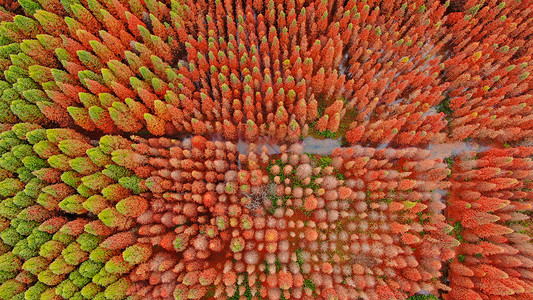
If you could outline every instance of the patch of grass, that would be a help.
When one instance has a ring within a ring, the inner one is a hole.
[[[268,275],[270,274],[269,269],[270,271],[270,267],[266,260],[264,262],[265,270],[265,274]]]
[[[432,299],[437,300],[439,299],[435,296],[430,294],[431,295],[414,295],[408,298],[407,300],[423,300]]]
[[[321,132],[317,131],[317,132],[320,136],[328,139],[332,139],[337,137],[338,132],[332,132],[328,130],[326,130]]]
[[[389,278],[388,277],[387,275],[377,275],[376,278],[381,279],[384,281],[385,281]]]
[[[451,117],[451,116],[453,113],[452,109],[450,107],[450,99],[451,98],[447,97],[437,105],[436,108],[438,112],[442,112],[446,114],[446,116]]]
[[[304,281],[303,286],[308,288],[310,289],[314,292],[316,288],[315,289],[316,285],[310,278],[306,278]]]
[[[243,298],[244,296],[247,300],[251,300],[252,299],[254,295],[252,293],[250,285],[249,287],[248,278],[248,274],[246,273],[241,274],[244,275],[244,279],[240,286],[245,287],[245,291],[243,294]],[[240,295],[239,294],[239,288],[237,288],[233,296],[228,299],[235,300],[237,300],[242,299]]]
[[[417,215],[419,219],[419,223],[422,225],[426,224],[429,220],[429,217],[426,212],[420,211],[422,212],[418,212]]]
[[[299,266],[301,273],[302,271],[303,260],[302,253],[303,255],[303,250],[300,248],[296,249],[295,251],[297,258],[297,262]]]
[[[388,198],[383,198],[382,201],[388,204],[392,203],[394,200],[390,197],[386,197]]]
[[[463,242],[463,239],[462,234],[461,234],[464,229],[460,221],[458,221],[454,223],[453,229],[453,233],[454,233],[456,237],[459,242]]]
[[[448,167],[451,169],[452,168],[455,161],[455,157],[451,156],[453,157],[448,157],[444,159],[444,162],[448,164]]]
[[[315,161],[317,161],[317,165],[321,167],[321,168],[325,168],[331,165],[331,157],[327,156],[321,156]],[[316,160],[316,157],[315,158]]]
[[[337,170],[335,172],[335,177],[339,180],[345,180],[346,178],[346,176],[342,173]]]
[[[215,293],[215,285],[211,285],[209,288],[208,292],[204,295],[204,298],[210,298],[214,297]]]
[[[276,272],[279,272],[280,270],[282,265],[278,257],[276,257],[275,264],[276,268]]]

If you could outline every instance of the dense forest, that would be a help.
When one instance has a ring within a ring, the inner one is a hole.
[[[526,0],[427,0],[0,0],[0,299],[110,299],[405,299],[488,300],[533,299],[532,189],[533,185],[533,80],[533,2]]]

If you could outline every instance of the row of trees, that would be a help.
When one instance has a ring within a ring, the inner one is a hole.
[[[452,113],[451,127],[456,139],[463,139],[469,137],[493,141],[519,141],[530,138],[532,134],[532,117],[531,80],[529,76],[533,67],[531,63],[532,51],[530,35],[532,31],[530,25],[531,6],[526,2],[503,2],[491,1],[485,5],[469,0],[461,11],[450,14],[446,21],[451,32],[470,32],[464,39],[451,39],[449,48],[455,54],[444,62],[443,78],[450,83],[446,91],[449,96],[449,107]]]
[[[410,148],[403,150],[378,150],[358,147],[336,149],[331,157],[304,153],[301,143],[280,147],[281,153],[271,156],[266,148],[252,143],[246,155],[240,152],[232,142],[209,141],[200,136],[180,141],[165,138],[149,139],[135,137],[131,150],[117,150],[112,153],[114,160],[144,178],[140,185],[152,191],[151,207],[136,219],[140,226],[138,242],[163,247],[145,264],[140,265],[130,276],[136,289],[129,292],[160,297],[172,291],[175,296],[201,297],[212,290],[216,297],[251,294],[272,298],[306,298],[314,295],[346,297],[353,294],[376,299],[387,297],[401,298],[424,290],[434,292],[447,287],[439,283],[441,262],[453,257],[456,240],[447,233],[451,230],[442,213],[444,206],[435,190],[446,188],[448,184],[444,180],[450,172],[442,161],[429,158],[429,151]],[[149,266],[152,260],[168,263],[168,268],[157,270]]]
[[[65,297],[121,297],[126,294],[147,297],[201,297],[211,292],[221,297],[254,294],[272,298],[304,298],[319,295],[357,295],[374,299],[386,297],[402,298],[420,291],[450,290],[449,298],[481,299],[488,295],[530,297],[529,275],[530,245],[528,233],[530,204],[531,148],[523,147],[463,153],[454,163],[451,181],[447,181],[450,171],[442,160],[430,158],[430,151],[414,148],[395,150],[357,147],[335,149],[330,157],[305,153],[301,143],[280,147],[281,154],[269,155],[267,148],[253,143],[244,153],[232,142],[210,141],[201,136],[179,140],[133,137],[129,140],[118,136],[103,136],[97,144],[80,133],[67,129],[45,129],[35,124],[19,123],[1,134],[1,252],[2,298],[30,296],[40,293]],[[442,264],[450,259],[450,287],[440,283]],[[450,187],[449,206],[444,215],[441,191]]]
[[[438,1],[291,1],[45,0],[0,1],[0,234],[0,299],[122,299],[129,295],[144,298],[283,298],[350,297],[401,299],[421,291],[447,291],[449,299],[531,299],[530,244],[531,148],[517,146],[531,137],[531,4],[527,1],[454,1],[443,4]],[[513,143],[513,148],[463,153],[450,170],[426,150],[408,147],[467,139]],[[304,153],[299,140],[310,134],[344,139],[349,144],[388,145],[404,149],[351,147],[335,149],[331,156]],[[281,146],[277,155],[254,143],[264,136],[291,146]],[[441,284],[443,263],[449,265],[449,284]],[[246,152],[233,142],[241,139],[252,142]],[[446,188],[451,192],[444,203],[440,199]],[[184,134],[194,134],[193,138],[169,139]]]
[[[114,164],[111,153],[116,149],[127,148],[131,143],[123,138],[108,136],[102,138],[97,146],[93,145],[89,138],[71,129],[45,129],[36,124],[20,123],[1,133],[0,159],[1,175],[0,179],[1,258],[0,298],[4,299],[65,298],[123,299],[131,281],[123,275],[140,261],[148,259],[150,252],[146,253],[146,245],[137,243],[133,229],[135,218],[149,207],[147,200],[141,196],[132,195],[141,191],[138,184],[139,178],[126,168]]]
[[[223,2],[219,5],[205,1],[163,3],[159,2],[90,1],[86,3],[63,3],[55,0],[48,4],[26,0],[21,2],[25,16],[6,10],[2,13],[0,59],[4,74],[0,87],[0,117],[3,123],[28,122],[43,124],[51,122],[64,126],[78,125],[86,130],[114,134],[147,129],[156,136],[185,132],[207,136],[218,133],[230,140],[244,138],[255,142],[260,135],[293,142],[313,131],[325,137],[345,136],[348,143],[374,145],[385,143],[401,146],[418,145],[447,140],[445,113],[451,118],[452,141],[470,137],[505,141],[528,138],[532,127],[529,75],[531,71],[528,22],[529,9],[521,2],[498,4],[491,2],[482,7],[474,1],[467,2],[463,11],[445,15],[446,6],[438,2],[378,3],[323,1],[277,3],[273,1]],[[455,37],[456,32],[471,32],[462,40]]]
[[[533,152],[531,146],[505,149],[494,149],[481,153],[467,152],[458,157],[453,167],[452,178],[452,187],[449,198],[448,216],[453,224],[455,233],[461,244],[457,249],[457,255],[450,265],[450,299],[483,299],[497,296],[503,299],[527,299],[532,297],[533,289],[531,273],[532,264],[531,227],[531,181],[533,177],[531,156]]]

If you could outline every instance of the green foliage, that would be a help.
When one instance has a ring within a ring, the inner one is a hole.
[[[329,130],[325,130],[321,132],[319,131],[317,131],[317,134],[322,137],[328,139],[332,139],[337,137],[338,132],[332,132]]]
[[[69,163],[68,165],[69,159],[68,155],[60,154],[59,155],[55,155],[51,156],[47,159],[49,165],[54,168],[64,171],[68,171],[71,169]]]
[[[46,290],[48,288],[44,283],[37,281],[34,285],[28,288],[25,293],[25,299],[32,300],[37,300],[41,299],[41,294],[43,294]]]
[[[22,159],[27,156],[33,154],[33,149],[31,145],[25,144],[21,144],[14,146],[11,150],[12,154],[18,158],[18,159]]]
[[[108,186],[103,189],[102,189],[101,193],[104,198],[113,202],[119,201],[122,200],[124,192],[128,192],[130,191],[125,191],[125,188],[121,185],[119,183],[115,183],[115,184],[108,185]]]
[[[26,185],[25,190],[24,188],[24,193],[30,197],[35,198],[36,198],[40,195],[41,191],[41,189],[48,185],[47,184],[47,183],[37,178],[32,178]]]
[[[38,249],[34,249],[30,248],[26,239],[21,239],[15,246],[12,251],[15,254],[25,260],[27,260],[38,255]]]
[[[12,65],[7,69],[9,70],[4,71],[4,74],[7,81],[13,84],[14,83],[18,80],[18,78],[27,76],[28,74],[27,70],[26,69],[19,66]]]
[[[8,272],[0,271],[0,283],[6,282],[8,280],[14,278],[17,273]]]
[[[14,296],[24,291],[25,290],[25,286],[24,284],[14,280],[9,280],[0,285],[0,299],[10,300],[15,298],[14,297]]]
[[[79,173],[86,175],[88,175],[98,171],[99,167],[94,164],[89,157],[83,156],[85,157],[79,157],[69,160],[69,164],[73,170]]]
[[[120,166],[113,164],[108,164],[104,170],[102,172],[103,174],[116,181],[120,181],[120,178],[130,176],[132,175],[132,171],[122,166]]]
[[[104,84],[103,79],[101,75],[94,72],[90,70],[84,70],[78,72],[78,78],[79,76],[81,82],[85,84],[87,79],[93,80],[102,84]],[[93,105],[85,105],[85,107],[90,107],[94,105],[98,105],[96,101]],[[85,103],[81,98],[81,94],[83,93],[80,93],[80,101],[85,104]]]
[[[78,214],[82,214],[86,212],[87,212],[83,206],[83,202],[87,199],[77,194],[76,194],[69,196],[64,199],[59,203],[59,207],[66,212],[71,213]]]
[[[53,288],[47,288],[41,295],[40,300],[55,300],[59,297],[56,295],[55,288],[56,287],[51,287]],[[42,277],[46,280],[52,281],[53,280],[58,280],[56,275],[50,275],[50,273],[46,273],[46,274],[47,275]],[[61,279],[61,277],[58,278]]]
[[[84,286],[80,291],[82,295],[83,296],[88,299],[94,299],[96,295],[102,291],[103,289],[102,287],[93,282],[91,282]]]
[[[448,168],[452,169],[453,165],[455,161],[455,157],[451,156],[453,157],[448,157],[444,159],[444,162],[448,164]]]
[[[101,138],[99,143],[101,151],[106,154],[109,155],[115,150],[120,149],[126,149],[130,147],[131,143],[131,142],[124,138],[120,136],[116,136],[106,135]]]
[[[12,123],[17,121],[17,118],[10,108],[10,103],[9,103],[4,100],[0,98],[0,122],[5,123]]]
[[[82,292],[78,291],[74,293],[71,298],[68,299],[70,300],[85,300],[85,299],[81,293]]]
[[[31,170],[26,167],[23,166],[23,167],[18,168],[16,172],[18,175],[18,179],[24,183],[29,183],[35,176],[33,175]]]
[[[97,172],[87,176],[84,176],[82,179],[83,184],[93,190],[98,191],[113,183],[114,183],[112,179],[100,172]]]
[[[80,244],[80,249],[87,252],[94,250],[99,244],[102,240],[102,238],[91,234],[89,233],[82,233],[77,239],[76,241]]]
[[[94,71],[100,69],[101,69],[105,66],[100,62],[100,59],[96,56],[87,51],[83,50],[79,50],[76,52],[79,59],[87,68]]]
[[[4,154],[0,158],[0,166],[4,169],[9,171],[13,173],[15,173],[18,168],[22,167],[22,163],[13,153],[9,152]],[[0,189],[0,196],[1,194],[2,193]]]
[[[14,247],[19,241],[23,239],[23,236],[22,236],[17,232],[15,228],[11,227],[9,227],[5,229],[0,233],[0,237],[4,243],[10,246]]]
[[[22,235],[27,236],[31,234],[34,228],[38,227],[39,225],[39,223],[35,221],[31,221],[19,219],[20,221],[16,228],[17,232]]]
[[[136,244],[131,246],[124,250],[123,254],[122,254],[125,261],[130,263],[133,264],[137,264],[141,263],[145,261],[150,257],[151,251],[145,247],[141,245]]]
[[[114,282],[119,278],[120,278],[120,274],[113,274],[109,272],[104,268],[102,268],[93,278],[93,282],[102,286],[107,286]]]
[[[35,129],[35,130],[27,132],[26,134],[26,138],[29,143],[31,144],[35,144],[39,142],[47,139],[46,134],[46,129]]]
[[[75,139],[67,139],[60,142],[59,141],[58,147],[63,153],[70,157],[76,157],[85,155],[87,149],[93,148],[88,144],[82,141]]]
[[[114,257],[106,262],[105,266],[105,270],[110,273],[124,274],[130,271],[133,267],[133,265],[128,262],[127,262],[122,258],[122,254],[118,256]]]
[[[78,289],[81,288],[90,282],[91,282],[91,278],[88,278],[80,274],[79,270],[75,270],[69,274],[69,278],[72,282]]]
[[[16,136],[12,137],[6,136],[6,133],[10,133],[15,134],[10,131],[7,131],[0,135],[0,153],[4,154],[8,152],[14,147],[22,143],[21,142]]]
[[[67,274],[74,270],[75,268],[76,267],[70,265],[66,262],[62,256],[58,256],[49,266],[49,268],[54,274],[59,275]]]
[[[182,252],[186,249],[189,242],[189,240],[188,236],[181,234],[177,236],[173,242],[173,245],[176,251],[181,252]]]
[[[0,203],[0,216],[4,217],[8,219],[15,219],[20,212],[22,210],[14,204],[13,198],[7,198]]]
[[[14,125],[13,126],[11,130],[16,134],[17,138],[21,140],[25,140],[27,139],[26,135],[30,132],[41,128],[39,125],[31,123],[18,123]]]
[[[123,216],[118,212],[116,208],[112,207],[104,209],[104,210],[98,214],[98,217],[106,226],[115,227],[117,226],[117,222],[123,218]]]
[[[309,288],[309,289],[314,292],[316,288],[316,284],[309,278],[307,278],[304,280],[303,287]]]
[[[10,107],[14,114],[18,116],[21,120],[25,122],[36,123],[41,123],[44,118],[44,116],[41,112],[39,108],[35,105],[23,100],[16,100],[11,103],[11,107]]]
[[[458,221],[454,223],[453,228],[453,232],[455,235],[458,241],[461,242],[463,241],[462,233],[464,229],[461,223],[461,221]]]
[[[40,158],[36,156],[27,156],[22,159],[22,162],[26,168],[27,168],[31,171],[35,171],[40,169],[43,168],[48,167],[48,165],[47,161]]]
[[[8,252],[0,256],[0,282],[3,282],[9,279],[13,278],[17,275],[17,271],[20,270],[21,266],[22,266],[22,262],[17,256],[10,252]]]
[[[100,270],[104,267],[104,263],[95,261],[90,259],[85,261],[79,265],[79,273],[83,276],[87,278],[91,278],[93,277],[100,272]]]
[[[60,152],[56,145],[51,142],[47,140],[41,140],[36,143],[33,147],[34,151],[41,157],[46,158],[52,157],[51,156],[60,154]]]
[[[23,92],[23,95],[26,100],[32,103],[36,103],[45,101],[49,101],[49,100],[46,94],[40,90],[34,89],[30,89],[32,90],[27,90]]]
[[[104,209],[108,207],[109,205],[106,199],[100,195],[94,195],[90,197],[83,203],[83,207],[87,210],[97,215],[98,214]]]
[[[439,299],[435,296],[430,294],[431,295],[414,295],[408,298],[407,300],[423,300],[432,299],[436,300]]]
[[[40,87],[37,83],[30,78],[24,77],[25,78],[20,77],[22,78],[18,78],[17,83],[13,84],[13,88],[21,95],[23,95],[24,91],[29,90],[35,89],[39,89]],[[30,60],[34,60],[25,54],[19,54],[18,56],[22,58],[29,58]],[[32,19],[26,18],[30,21]]]
[[[50,240],[42,245],[39,250],[39,254],[45,258],[52,259],[56,257],[61,253],[64,248],[64,244],[58,241],[54,240]]]
[[[436,108],[438,112],[442,112],[446,114],[449,117],[451,117],[453,113],[453,112],[450,107],[450,99],[451,98],[447,97],[437,105]]]
[[[22,266],[23,269],[31,273],[32,274],[36,275],[47,268],[50,262],[48,260],[41,256],[36,256],[26,260]]]
[[[78,82],[71,77],[68,72],[62,70],[56,69],[51,69],[51,73],[54,78],[54,81],[58,82],[62,82],[70,84],[75,84]]]
[[[86,153],[93,163],[97,165],[98,166],[103,167],[108,164],[112,163],[111,156],[111,155],[105,153],[101,150],[98,148],[91,148],[86,151]]]
[[[74,241],[75,239],[73,236],[63,232],[59,231],[54,234],[52,238],[53,240],[58,241],[64,244],[65,245],[67,245]]]
[[[131,190],[135,194],[139,194],[147,190],[145,188],[141,186],[142,179],[135,175],[133,176],[127,177],[123,177],[119,179],[119,183],[124,187]]]
[[[86,137],[72,129],[64,128],[55,128],[51,129],[47,129],[46,131],[48,140],[55,144],[57,144],[62,141],[65,140],[79,140],[81,141],[86,140]]]
[[[0,46],[0,58],[9,59],[11,54],[16,54],[20,52],[20,44],[18,43],[11,43],[11,44]]]
[[[84,261],[88,258],[88,254],[82,250],[80,245],[76,242],[72,242],[74,243],[69,244],[62,252],[63,257],[66,262],[71,265],[77,265]]]
[[[104,293],[106,298],[112,300],[117,300],[124,299],[126,296],[126,292],[130,285],[130,281],[127,278],[123,277],[118,280],[107,287]]]
[[[32,15],[36,13],[38,11],[36,10],[42,9],[42,7],[39,3],[39,2],[28,0],[18,0],[19,3],[29,15]]]
[[[62,181],[68,185],[75,188],[78,187],[81,182],[82,175],[74,171],[66,171],[68,172],[64,172],[61,176]]]
[[[65,299],[71,299],[74,294],[74,293],[78,291],[78,288],[73,284],[72,280],[68,279],[64,279],[56,288],[56,294],[64,298]]]
[[[29,76],[32,79],[37,82],[46,82],[54,80],[50,72],[48,67],[43,66],[39,65],[33,65],[28,68]],[[21,49],[26,52],[27,51],[31,51],[31,49],[38,49],[42,47],[42,46],[38,40],[26,40],[21,43]]]
[[[276,272],[279,272],[282,266],[282,265],[278,257],[276,257],[275,264],[276,268]]]
[[[104,263],[113,256],[113,251],[111,250],[100,247],[95,248],[90,254],[89,258],[94,261]]]

